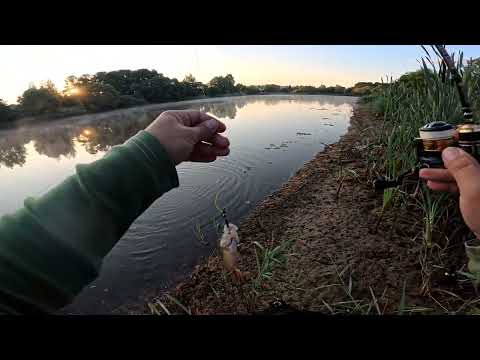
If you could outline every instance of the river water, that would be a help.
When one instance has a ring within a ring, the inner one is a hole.
[[[214,200],[227,210],[231,221],[238,224],[258,202],[277,189],[327,144],[335,143],[346,132],[356,97],[314,95],[262,95],[200,100],[142,107],[45,123],[0,131],[0,215],[10,213],[21,207],[26,197],[40,195],[72,173],[78,163],[89,163],[100,158],[113,146],[121,143],[145,127],[164,109],[198,109],[208,112],[226,123],[232,151],[229,156],[208,164],[184,163],[177,167],[180,186],[161,197],[143,214],[134,223],[105,259],[99,278],[83,290],[74,303],[64,310],[73,313],[105,314],[120,306],[130,303],[140,303],[180,280],[204,257],[212,253],[217,238],[215,224],[221,222]]]

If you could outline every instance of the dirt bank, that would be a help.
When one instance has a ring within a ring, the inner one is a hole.
[[[251,279],[241,284],[236,283],[222,268],[221,258],[214,256],[195,268],[189,278],[170,292],[171,297],[165,296],[150,301],[159,313],[226,314],[241,314],[276,311],[282,313],[290,309],[327,313],[398,313],[399,309],[403,313],[437,313],[457,309],[473,299],[470,288],[458,285],[458,280],[448,274],[447,265],[461,266],[464,261],[460,245],[441,248],[449,253],[450,263],[431,261],[433,249],[427,255],[421,240],[415,240],[422,227],[417,223],[421,216],[412,209],[386,214],[376,232],[376,227],[383,198],[373,191],[367,170],[365,144],[374,137],[374,129],[380,122],[364,106],[356,106],[348,133],[336,144],[328,147],[307,164],[287,183],[278,191],[267,198],[240,224],[240,270],[250,273]],[[275,266],[259,271],[269,254],[276,258]],[[259,246],[272,250],[279,245],[279,255],[262,251]],[[150,313],[151,309],[145,303],[143,313]],[[283,304],[275,311],[273,304]]]

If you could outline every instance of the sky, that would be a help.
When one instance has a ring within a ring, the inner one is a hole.
[[[274,83],[281,85],[334,85],[351,86],[360,81],[381,81],[382,77],[398,77],[408,71],[415,71],[419,66],[418,60],[425,54],[419,45],[402,46],[396,45],[338,45],[333,46],[291,45],[287,46],[273,45],[269,46],[235,45],[222,46],[176,45],[0,45],[0,99],[12,104],[33,83],[38,85],[41,81],[52,80],[59,89],[63,89],[65,77],[72,75],[93,74],[100,71],[110,71],[124,69],[133,70],[143,68],[154,69],[166,76],[182,80],[186,74],[192,73],[198,81],[207,82],[214,76],[232,74],[236,81],[246,85]],[[465,57],[480,57],[480,45],[448,45],[448,51],[463,51]]]

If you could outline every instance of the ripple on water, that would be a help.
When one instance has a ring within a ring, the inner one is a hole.
[[[110,300],[114,301],[113,296],[118,296],[122,302],[128,293],[137,294],[143,289],[151,285],[156,289],[161,287],[173,279],[174,275],[195,264],[201,256],[208,255],[213,249],[216,237],[212,221],[219,214],[213,202],[218,193],[218,206],[226,208],[231,221],[237,223],[260,201],[271,192],[276,190],[324,145],[320,144],[334,142],[347,128],[348,122],[344,120],[351,111],[350,106],[343,106],[343,98],[308,97],[301,101],[315,108],[329,108],[324,112],[315,112],[309,109],[299,110],[294,103],[272,97],[278,104],[278,113],[275,106],[260,106],[265,98],[252,98],[252,108],[247,100],[246,105],[237,107],[235,118],[226,120],[229,124],[228,136],[235,140],[230,156],[208,164],[194,163],[184,163],[177,168],[181,186],[165,194],[140,216],[115,248],[112,255],[104,263],[101,276],[94,285],[112,289],[108,294]],[[198,224],[204,234],[204,243],[200,242],[194,231]],[[232,111],[230,102],[225,102],[225,110]],[[91,302],[96,302],[93,288]],[[276,126],[268,126],[269,121]],[[295,122],[290,121],[295,115]],[[239,98],[238,103],[245,101]]]
[[[255,172],[255,167],[266,159],[256,150],[248,148],[238,152],[236,156],[225,158],[221,161],[207,164],[188,164],[179,167],[178,172],[180,182],[182,187],[181,191],[173,190],[154,203],[151,208],[136,221],[134,229],[129,231],[128,236],[135,239],[135,250],[129,253],[139,261],[165,248],[165,242],[173,235],[184,235],[184,241],[191,243],[196,224],[203,226],[213,223],[213,218],[219,214],[213,202],[218,193],[218,205],[229,210],[249,207],[251,198],[258,192],[253,180],[247,178]],[[155,245],[151,245],[154,238]]]

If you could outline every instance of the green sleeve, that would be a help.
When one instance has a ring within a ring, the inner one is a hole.
[[[39,313],[50,312],[69,304],[80,291],[97,277],[103,258],[123,235],[136,218],[164,193],[179,185],[175,165],[157,139],[146,131],[142,131],[122,145],[115,146],[101,159],[87,165],[77,165],[76,173],[38,199],[26,199],[24,208],[11,215],[0,218],[0,313]]]

